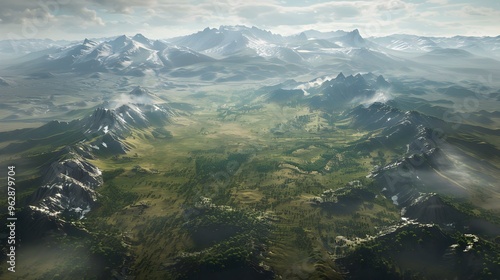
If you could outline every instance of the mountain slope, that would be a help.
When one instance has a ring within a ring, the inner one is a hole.
[[[178,47],[167,44],[161,41],[152,41],[140,34],[130,37],[123,35],[111,40],[100,43],[86,39],[80,44],[72,45],[52,50],[48,53],[39,57],[17,65],[11,66],[10,69],[18,71],[22,70],[26,71],[37,72],[53,71],[58,73],[63,72],[77,72],[81,73],[102,72],[110,72],[121,74],[136,76],[144,75],[148,71],[155,71],[205,62],[213,61],[213,59],[184,47]]]
[[[286,83],[272,87],[261,88],[261,92],[268,101],[284,104],[298,101],[301,103],[316,109],[320,108],[328,110],[341,110],[354,104],[365,103],[370,103],[387,99],[385,92],[391,85],[381,75],[377,76],[371,73],[345,76],[342,72],[334,78],[331,76],[320,77],[305,83],[293,82]]]

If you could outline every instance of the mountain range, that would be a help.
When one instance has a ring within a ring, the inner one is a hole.
[[[24,40],[0,42],[0,124],[0,164],[13,171],[0,176],[3,181],[15,181],[17,279],[304,279],[493,279],[500,271],[500,190],[498,184],[500,165],[500,84],[499,37],[430,37],[397,34],[383,37],[362,37],[362,30],[322,32],[310,29],[287,37],[254,27],[238,26],[211,27],[189,35],[164,39],[150,39],[141,34],[85,39],[78,41]],[[10,233],[0,231],[0,241],[7,244]],[[7,208],[7,199],[0,206]],[[0,218],[8,219],[6,211]]]
[[[15,41],[20,49],[33,51],[29,54],[18,58],[10,66],[7,72],[29,74],[74,72],[81,73],[107,72],[128,76],[144,76],[148,74],[161,74],[173,77],[198,77],[204,81],[222,82],[248,80],[261,80],[286,75],[291,76],[332,68],[349,73],[363,71],[396,72],[434,71],[437,66],[441,71],[462,73],[467,70],[461,68],[456,59],[466,59],[469,65],[475,67],[486,67],[498,71],[500,55],[500,37],[422,37],[411,35],[394,35],[382,37],[363,38],[357,29],[350,31],[321,32],[310,30],[291,36],[284,36],[254,27],[238,26],[222,26],[218,28],[208,28],[193,34],[168,39],[156,40],[149,39],[139,33],[131,37],[124,35],[111,39],[107,38],[90,40],[86,39],[78,43],[70,43],[63,41],[37,40]],[[0,41],[0,53],[9,54],[8,41]]]

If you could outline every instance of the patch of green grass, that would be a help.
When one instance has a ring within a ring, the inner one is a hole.
[[[98,191],[100,195],[98,199],[98,206],[93,212],[92,210],[92,215],[99,216],[109,216],[117,211],[130,204],[131,204],[137,200],[138,196],[137,194],[131,191],[125,189],[116,185],[112,182],[108,182],[103,185]]]

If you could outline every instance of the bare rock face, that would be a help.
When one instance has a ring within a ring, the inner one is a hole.
[[[90,117],[85,120],[82,126],[85,130],[85,133],[101,133],[105,134],[109,131],[113,131],[119,134],[122,132],[127,130],[125,127],[125,120],[119,116],[112,110],[107,109],[103,108],[97,108],[94,112]]]
[[[77,124],[81,127],[83,134],[94,141],[83,142],[77,147],[68,147],[64,150],[60,160],[53,162],[49,167],[43,179],[43,184],[29,199],[29,207],[32,211],[45,214],[51,217],[58,217],[66,215],[81,218],[91,209],[97,199],[96,189],[103,184],[101,171],[95,166],[88,162],[85,158],[94,158],[93,154],[124,154],[131,149],[123,140],[126,135],[133,128],[144,128],[150,125],[149,117],[154,122],[166,122],[174,112],[155,105],[123,105],[115,109],[97,108],[92,115],[82,120]],[[142,94],[146,91],[136,87],[136,94]]]
[[[45,176],[44,183],[61,183],[72,180],[79,182],[86,186],[93,187],[99,185],[103,183],[101,175],[101,171],[95,166],[89,163],[83,159],[79,157],[75,157],[75,158],[63,160],[63,161],[54,162],[50,167],[48,172]]]
[[[413,201],[410,205],[402,210],[402,214],[405,216],[423,223],[429,223],[444,224],[456,222],[461,221],[466,218],[465,215],[450,205],[449,205],[442,200],[439,195],[432,193],[430,194],[423,194],[418,198]]]
[[[126,154],[131,148],[123,141],[119,137],[109,133],[94,141],[90,147],[93,149],[93,152],[111,154]]]
[[[102,172],[87,160],[100,155],[110,155],[125,154],[132,148],[123,140],[135,129],[147,128],[153,124],[165,124],[176,112],[168,106],[150,104],[126,104],[114,109],[98,108],[88,117],[68,123],[52,122],[40,128],[29,132],[31,136],[44,137],[50,136],[54,132],[75,131],[81,139],[77,144],[68,146],[56,153],[58,158],[46,168],[41,185],[27,200],[28,207],[23,209],[24,225],[22,229],[24,236],[36,240],[37,237],[45,235],[49,231],[58,231],[67,234],[86,234],[71,222],[74,218],[81,219],[94,207],[98,198],[98,189],[103,183]],[[144,89],[138,87],[131,95],[141,96],[149,93]]]
[[[122,105],[114,110],[113,112],[118,116],[116,117],[123,119],[124,122],[131,126],[138,128],[147,127],[149,126],[149,122],[148,120],[142,111],[138,106],[132,105]]]
[[[42,212],[50,216],[58,216],[63,213],[70,213],[77,217],[82,218],[91,208],[96,201],[97,197],[96,189],[103,184],[101,172],[98,168],[86,161],[82,158],[73,154],[74,158],[54,162],[50,167],[44,178],[44,185],[37,190],[31,197],[30,202],[30,208],[34,211]]]

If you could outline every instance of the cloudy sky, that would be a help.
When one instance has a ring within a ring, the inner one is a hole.
[[[218,27],[222,25],[240,25],[255,26],[285,35],[294,34],[302,30],[313,29],[323,31],[359,29],[363,37],[378,36],[399,33],[439,36],[468,35],[475,36],[500,36],[500,0],[479,0],[473,1],[451,0],[362,0],[356,1],[280,0],[233,0],[210,1],[198,0],[87,0],[0,0],[0,39],[44,38],[78,40],[87,37],[92,38],[141,33],[150,38],[166,38],[193,33],[207,27]]]

